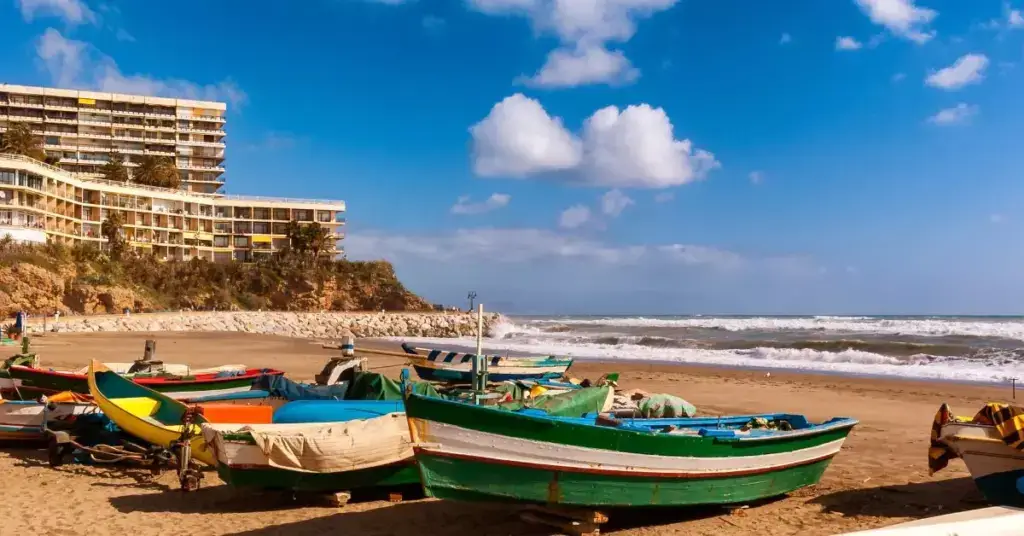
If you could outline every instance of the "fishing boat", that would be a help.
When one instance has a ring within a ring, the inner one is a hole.
[[[934,473],[945,467],[949,460],[959,457],[963,459],[976,485],[990,503],[1002,506],[1024,507],[1024,409],[1000,404],[988,404],[971,419],[953,416],[947,405],[943,404],[933,423],[929,460],[930,472]]]
[[[0,400],[0,441],[38,441],[44,438],[44,431],[62,422],[69,423],[80,416],[100,413],[100,409],[84,396],[64,393],[51,400],[38,401]]]
[[[997,506],[965,511],[912,521],[878,529],[845,533],[848,536],[943,536],[949,535],[964,536],[1019,536],[1024,526],[1024,510],[1017,508],[1001,507]]]
[[[376,401],[353,405],[347,402],[325,401],[296,402],[280,409],[279,413],[299,404],[321,406],[320,411],[330,415],[331,422],[306,423],[302,422],[284,424],[282,416],[275,416],[276,424],[202,424],[203,438],[216,455],[218,473],[221,479],[234,487],[311,492],[332,492],[394,487],[419,483],[419,472],[415,465],[409,431],[401,401]],[[345,413],[338,412],[339,405],[349,406]],[[308,407],[298,412],[309,415]]]
[[[402,348],[415,372],[422,380],[457,383],[472,383],[472,368],[475,354],[436,349],[418,348],[403,342]],[[492,355],[483,357],[486,362],[489,381],[494,382],[535,379],[550,379],[561,378],[573,363],[573,359],[552,356],[532,357],[509,357]]]
[[[223,414],[212,420],[205,408],[195,415],[188,431],[192,457],[205,464],[216,467],[227,482],[234,485],[303,490],[349,489],[374,485],[385,486],[418,481],[418,474],[412,466],[411,442],[401,400],[306,400],[290,402],[271,412],[248,409],[238,405],[238,420]],[[167,447],[181,438],[188,405],[103,368],[101,364],[94,361],[87,376],[91,393],[99,408],[121,429],[154,445]]]
[[[144,385],[173,398],[194,398],[199,396],[220,395],[252,390],[255,382],[265,375],[282,375],[283,371],[272,369],[240,368],[234,365],[212,369],[191,370],[171,367],[170,371],[187,372],[183,374],[161,370],[154,372],[135,372],[123,363],[117,363],[113,368],[104,365],[104,370],[125,375],[137,383]],[[13,384],[3,393],[6,398],[34,399],[42,395],[66,391],[85,394],[90,393],[86,375],[87,369],[76,371],[60,371],[15,365],[8,367],[7,372]]]
[[[412,394],[406,398],[406,412],[426,494],[442,499],[501,502],[509,501],[556,506],[587,507],[641,507],[739,503],[780,495],[817,483],[857,421],[849,418],[836,418],[814,425],[801,415],[778,414],[726,417],[670,419],[618,419],[609,414],[591,411],[573,416],[558,416],[533,408],[516,410],[430,398]],[[593,390],[610,388],[591,386],[558,397],[593,396]]]

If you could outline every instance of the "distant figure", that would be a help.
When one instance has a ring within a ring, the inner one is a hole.
[[[126,307],[123,310],[123,314],[126,316],[130,316],[131,311],[130,308]]]

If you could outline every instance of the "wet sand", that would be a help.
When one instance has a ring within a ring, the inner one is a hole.
[[[743,509],[699,508],[652,512],[613,512],[604,533],[621,535],[700,534],[825,535],[888,525],[912,519],[986,506],[959,460],[934,478],[927,475],[926,454],[931,421],[941,402],[949,402],[958,414],[972,414],[987,401],[1008,401],[1011,389],[987,386],[784,373],[684,366],[587,362],[572,367],[574,377],[597,379],[603,372],[620,371],[620,387],[676,394],[695,404],[703,415],[755,413],[773,411],[803,413],[815,421],[843,415],[861,420],[819,485]],[[202,490],[182,494],[172,473],[151,479],[148,469],[67,465],[53,470],[46,463],[45,450],[0,448],[0,534],[92,535],[97,536],[130,534],[137,536],[176,534],[231,535],[341,535],[430,534],[458,536],[547,534],[551,532],[520,521],[514,510],[502,505],[464,504],[421,499],[395,503],[370,497],[340,509],[275,495],[237,492],[222,484],[213,472],[207,473]],[[336,351],[321,349],[319,341],[233,333],[96,333],[88,334],[49,334],[33,339],[43,367],[74,368],[85,366],[90,358],[124,362],[140,357],[146,338],[158,340],[157,355],[166,362],[205,366],[232,363],[284,369],[292,379],[309,380]],[[397,377],[403,363],[401,358],[370,356],[370,367]],[[396,349],[394,343],[359,341],[359,345]]]

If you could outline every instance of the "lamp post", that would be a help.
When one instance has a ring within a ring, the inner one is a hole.
[[[475,300],[477,297],[477,292],[475,291],[470,291],[467,296],[467,298],[469,301],[469,311],[473,311],[475,302]]]

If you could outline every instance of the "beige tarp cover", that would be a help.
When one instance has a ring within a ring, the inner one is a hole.
[[[270,466],[294,471],[324,473],[351,471],[395,463],[412,458],[413,452],[407,421],[404,413],[394,413],[371,419],[329,423],[251,425],[227,430],[223,425],[204,425],[203,432],[207,443],[219,446],[223,444],[218,434],[248,432],[266,458],[266,463]]]

